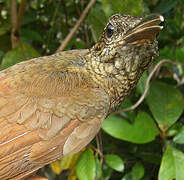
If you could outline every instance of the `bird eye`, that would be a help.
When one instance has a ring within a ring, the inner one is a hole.
[[[114,30],[114,26],[111,24],[109,24],[106,29],[106,33],[108,39],[109,38],[113,35]]]

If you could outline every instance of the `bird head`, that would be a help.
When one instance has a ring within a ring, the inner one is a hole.
[[[137,17],[126,15],[117,14],[110,17],[108,22],[104,29],[103,33],[98,42],[91,48],[92,56],[92,60],[96,61],[113,65],[112,72],[109,71],[109,73],[113,73],[124,71],[128,73],[133,72],[139,72],[139,71],[143,72],[153,61],[158,55],[158,49],[156,37],[158,33],[162,30],[163,26],[159,25],[164,19],[162,15],[156,14],[152,14],[145,17]]]

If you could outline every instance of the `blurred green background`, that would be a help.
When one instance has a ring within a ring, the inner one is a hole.
[[[51,180],[77,180],[92,180],[96,179],[113,180],[174,180],[184,180],[184,101],[183,97],[184,93],[184,70],[182,64],[175,65],[166,63],[156,71],[150,84],[148,93],[142,104],[134,110],[109,116],[104,122],[103,127],[97,138],[87,147],[82,151],[74,156],[66,157],[47,166],[39,170],[38,174],[48,177]],[[82,14],[89,1],[85,0],[27,0],[24,6],[25,10],[22,19],[18,43],[13,46],[11,38],[12,27],[11,22],[12,17],[11,8],[11,0],[0,0],[0,68],[4,69],[18,62],[35,57],[54,54]],[[136,103],[144,91],[147,78],[149,73],[155,64],[164,59],[169,59],[174,62],[180,63],[184,63],[184,0],[97,0],[85,20],[79,28],[74,36],[65,49],[65,50],[87,48],[91,47],[98,39],[109,17],[113,14],[117,13],[141,16],[152,13],[160,13],[165,17],[164,28],[159,37],[159,45],[160,55],[149,70],[144,73],[137,86],[129,96],[123,103],[120,108],[126,108]],[[17,0],[17,10],[23,0]]]

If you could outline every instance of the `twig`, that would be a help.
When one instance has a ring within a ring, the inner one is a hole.
[[[15,0],[11,0],[11,24],[12,28],[11,35],[11,40],[12,48],[16,47],[17,43],[16,31],[17,29],[17,1]]]
[[[103,148],[101,134],[101,130],[96,136],[97,152],[99,154],[100,158],[100,163],[102,166],[103,162]]]
[[[25,10],[26,0],[21,0],[20,6],[18,11],[18,15],[17,28],[20,33],[21,30],[21,26],[23,15]]]
[[[11,38],[12,48],[15,48],[20,42],[21,26],[21,24],[24,12],[26,1],[27,0],[22,0],[18,11],[18,15],[17,12],[17,1],[15,0],[11,0],[11,27],[12,25]]]
[[[139,106],[143,101],[148,91],[149,87],[150,81],[154,74],[160,67],[163,63],[169,63],[175,65],[179,65],[177,64],[184,65],[184,63],[174,62],[168,59],[163,59],[165,60],[161,60],[158,64],[157,63],[149,75],[147,79],[144,92],[138,101],[133,105],[127,108],[121,109],[113,113],[115,114],[119,114],[119,113],[128,111],[133,110]]]
[[[90,46],[90,44],[88,32],[87,25],[85,23],[84,28],[85,35],[87,47],[88,49]]]
[[[91,144],[87,145],[92,149],[98,154],[99,154],[100,157],[103,157],[103,153],[102,155],[101,151],[98,151],[100,150]],[[96,137],[97,139],[97,136]]]
[[[78,29],[81,24],[84,20],[87,15],[87,14],[96,1],[97,0],[91,0],[83,12],[81,16],[71,31],[64,40],[60,47],[58,48],[57,52],[60,51],[61,51],[67,46],[71,39]]]

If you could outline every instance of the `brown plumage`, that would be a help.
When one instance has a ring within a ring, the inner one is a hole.
[[[89,143],[98,132],[101,127],[103,121],[114,109],[120,105],[123,100],[129,93],[136,84],[141,75],[148,67],[158,55],[157,41],[155,39],[156,34],[163,28],[159,24],[164,18],[159,15],[151,15],[145,18],[117,14],[110,18],[99,41],[92,48],[83,50],[73,50],[61,52],[48,56],[33,59],[20,63],[0,72],[0,179],[21,179],[47,164],[66,155],[76,153]]]

